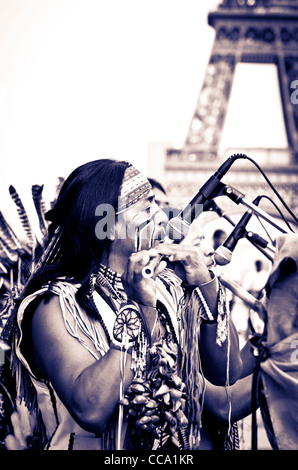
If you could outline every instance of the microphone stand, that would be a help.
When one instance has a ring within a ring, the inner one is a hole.
[[[246,206],[255,213],[256,213],[262,217],[268,222],[283,233],[290,233],[283,228],[269,215],[261,209],[255,204],[246,199],[244,194],[239,191],[231,186],[227,185],[220,181],[218,181],[215,189],[211,195],[212,199],[206,203],[206,211],[213,210],[226,219],[231,225],[235,226],[235,223],[228,217],[224,214],[219,212],[221,211],[213,200],[214,197],[224,196],[228,196],[231,200],[237,204],[241,203]],[[260,245],[251,232],[246,232],[245,238],[254,246],[261,252],[273,263],[273,258],[264,250],[265,246]],[[275,248],[268,243],[265,248],[270,251],[274,256],[275,252]]]
[[[283,233],[290,233],[289,230],[282,227],[276,222],[274,218],[261,209],[256,205],[251,202],[246,198],[244,194],[239,191],[231,186],[226,185],[221,194],[228,196],[231,200],[237,204],[242,204],[250,209],[261,217],[273,226]]]
[[[245,233],[244,238],[245,238],[257,249],[271,262],[273,262],[273,259],[266,250],[267,250],[270,250],[274,256],[275,253],[275,249],[268,243],[266,246],[266,249],[265,248],[265,247],[259,245],[258,242],[253,240],[253,236],[252,232],[247,232],[245,229]],[[224,218],[234,227],[236,226],[235,222],[234,222],[229,218],[228,218],[223,215]]]

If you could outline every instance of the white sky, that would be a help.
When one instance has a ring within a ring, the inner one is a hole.
[[[45,194],[51,191],[58,175],[65,176],[81,163],[98,158],[110,157],[129,160],[145,172],[148,143],[157,141],[170,142],[179,147],[183,144],[198,97],[214,38],[214,31],[207,23],[207,13],[219,4],[217,0],[0,0],[0,149],[1,169],[0,180],[1,210],[11,209],[7,186],[14,184],[24,201],[31,200],[31,184],[45,184]],[[252,95],[241,91],[232,103],[235,108],[250,109],[242,118],[228,116],[223,145],[253,145],[252,137],[259,146],[258,139],[267,145],[285,146],[285,138],[279,120],[277,124],[282,132],[273,132],[269,125],[268,141],[263,130],[260,134],[260,127],[266,120],[255,110]],[[265,79],[260,97],[255,93],[256,100],[267,98],[277,113],[272,96],[272,72]],[[236,83],[243,84],[243,80],[252,80],[244,67],[237,74]]]

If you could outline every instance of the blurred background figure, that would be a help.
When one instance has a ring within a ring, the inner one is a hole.
[[[169,220],[177,216],[179,212],[179,209],[171,205],[170,204],[166,191],[164,187],[160,182],[155,179],[151,178],[148,178],[149,181],[152,187],[155,197],[155,201],[158,206],[166,213],[168,220]]]
[[[268,279],[268,274],[269,276],[268,270],[265,269],[263,262],[258,258],[255,262],[255,270],[248,272],[243,281],[243,287],[255,297],[258,299]]]
[[[226,232],[225,231],[221,229],[218,229],[214,231],[213,236],[213,245],[215,251],[220,245],[222,245],[228,236]]]
[[[234,295],[234,300],[232,312],[232,318],[236,323],[236,328],[238,332],[240,341],[240,345],[245,343],[252,331],[251,322],[253,320],[253,329],[258,333],[262,333],[264,325],[262,320],[258,317],[257,313],[252,310],[238,298]],[[269,274],[268,268],[262,260],[256,259],[253,263],[251,269],[248,269],[241,283],[242,287],[248,292],[256,298],[262,299],[264,291],[263,290],[267,282]]]
[[[165,189],[160,182],[155,179],[151,178],[148,178],[149,181],[151,185],[155,195],[155,201],[157,205],[161,207],[165,207],[169,206],[169,202],[167,194]]]

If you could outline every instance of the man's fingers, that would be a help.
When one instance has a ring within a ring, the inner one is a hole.
[[[189,246],[171,245],[162,244],[155,248],[159,254],[166,255],[169,259],[169,261],[174,262],[180,261],[186,264],[191,264],[192,259],[193,259],[199,255],[198,250]]]
[[[143,269],[150,261],[150,256],[148,251],[141,251],[139,252],[133,253],[130,257],[128,261],[126,272],[124,275],[127,282],[133,282],[135,278],[135,276],[141,274]]]
[[[129,265],[134,268],[141,268],[147,264],[149,262],[150,258],[148,252],[141,251],[132,254],[129,259]]]
[[[154,273],[153,278],[154,280],[167,266],[167,261],[163,260],[158,264],[158,265]]]

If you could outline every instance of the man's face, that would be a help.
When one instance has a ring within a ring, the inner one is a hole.
[[[148,194],[141,199],[134,205],[118,216],[115,227],[115,235],[118,244],[120,243],[123,250],[130,253],[142,250],[147,250],[153,247],[164,238],[165,233],[164,229],[164,225],[167,221],[166,215],[158,206],[155,201],[155,197],[152,189]]]

